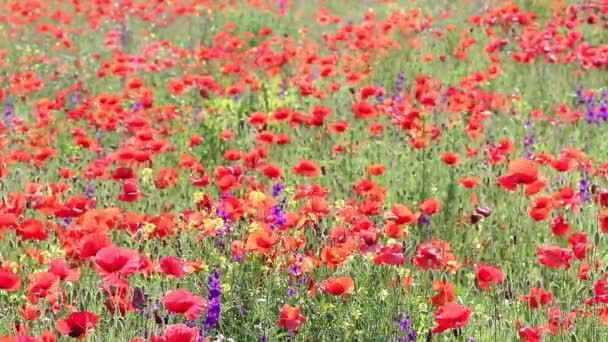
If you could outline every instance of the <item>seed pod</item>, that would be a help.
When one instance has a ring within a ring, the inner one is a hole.
[[[485,218],[489,217],[492,213],[493,212],[491,208],[482,204],[475,209],[475,213],[484,217]]]

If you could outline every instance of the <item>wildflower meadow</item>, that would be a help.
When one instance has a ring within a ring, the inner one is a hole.
[[[527,341],[608,341],[608,137],[608,59],[608,0],[4,0],[0,2],[0,298],[0,341],[43,342],[80,340],[108,342],[315,341]]]

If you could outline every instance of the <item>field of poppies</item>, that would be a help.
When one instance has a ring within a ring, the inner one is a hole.
[[[8,0],[0,2],[0,319],[0,341],[206,342],[214,341],[607,341],[608,331],[608,141],[601,130],[608,126],[608,29],[608,1],[520,0],[374,0]]]

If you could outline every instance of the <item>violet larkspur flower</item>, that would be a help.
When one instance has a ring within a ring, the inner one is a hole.
[[[286,216],[280,205],[275,205],[272,209],[272,214],[274,218],[274,221],[272,225],[273,228],[280,227],[282,227],[287,223]]]
[[[282,193],[285,187],[284,184],[280,183],[277,183],[273,185],[272,192],[272,196],[275,198],[279,197]]]
[[[431,221],[430,216],[426,215],[427,214],[422,214],[419,219],[419,224],[423,226],[427,226],[431,225]]]
[[[4,111],[4,121],[7,126],[11,127],[13,122],[14,112],[14,106],[11,99],[7,98],[5,102]]]
[[[598,119],[605,122],[606,121],[608,121],[608,105],[606,101],[603,98],[599,105],[598,112]]]
[[[577,88],[576,93],[577,102],[577,106],[581,106],[581,105],[585,104],[585,101],[583,93],[583,89],[584,88],[581,87]]]
[[[74,90],[71,95],[71,104],[72,106],[76,106],[79,102],[79,94],[78,90]]]
[[[535,140],[535,135],[533,129],[532,121],[528,120],[525,126],[526,131],[529,132],[525,138],[524,139],[524,152],[525,156],[527,159],[531,159],[533,155]]]
[[[417,333],[416,332],[412,327],[411,321],[411,317],[406,315],[403,319],[399,320],[400,330],[401,332],[405,333],[406,336],[400,338],[399,341],[402,342],[411,342],[416,341],[417,337]]]
[[[206,330],[215,328],[217,325],[221,316],[221,312],[222,304],[221,299],[222,295],[220,279],[221,273],[219,269],[216,269],[208,278],[208,301],[209,303],[203,327]]]
[[[596,122],[595,105],[595,97],[592,95],[590,95],[587,100],[586,120],[588,124],[594,123]]]
[[[95,197],[95,188],[93,184],[91,183],[89,183],[86,190],[85,195],[88,198],[86,199],[91,199]]]
[[[580,199],[582,203],[586,203],[591,199],[590,190],[590,185],[586,172],[583,173],[583,178],[580,180],[579,185]]]

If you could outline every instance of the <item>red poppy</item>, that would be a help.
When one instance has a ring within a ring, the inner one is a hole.
[[[268,164],[261,169],[262,173],[267,177],[271,179],[277,179],[281,177],[282,173],[282,172],[281,168],[276,165],[272,164]]]
[[[437,325],[432,329],[432,333],[441,333],[447,330],[460,328],[466,326],[472,314],[472,310],[455,303],[450,303],[437,310],[435,314],[435,321]]]
[[[413,212],[406,206],[402,204],[394,204],[390,212],[386,213],[384,217],[386,219],[394,219],[395,224],[411,224],[417,222],[419,215]]]
[[[456,291],[455,287],[451,282],[438,280],[434,281],[432,286],[436,293],[435,295],[431,297],[431,302],[433,306],[438,307],[446,306],[445,305],[454,301],[456,297]]]
[[[352,111],[355,117],[359,119],[373,119],[376,115],[376,111],[373,105],[366,101],[358,101],[352,105]]]
[[[547,291],[542,288],[538,288],[532,287],[529,295],[521,296],[520,300],[527,302],[529,307],[534,308],[538,308],[546,305],[551,301],[553,297],[552,293]]]
[[[102,277],[106,282],[111,283],[115,281],[120,277],[130,276],[138,272],[140,265],[140,256],[138,252],[130,249],[109,246],[101,249],[96,253],[94,261],[97,266]]]
[[[588,246],[588,238],[585,232],[575,232],[571,234],[568,240],[570,246],[575,257],[580,260],[585,259]]]
[[[264,254],[270,251],[279,241],[279,237],[271,231],[265,229],[261,229],[252,233],[247,237],[246,244],[247,249],[251,251],[256,250],[260,253]]]
[[[80,273],[80,268],[69,268],[65,260],[61,259],[54,259],[49,266],[49,272],[56,274],[62,281],[64,280],[74,282],[78,280]]]
[[[500,177],[497,180],[500,185],[507,190],[515,190],[519,184],[530,184],[536,181],[539,176],[539,172],[534,161],[520,158],[511,161],[508,165],[508,174]]]
[[[82,339],[86,337],[86,333],[95,327],[98,321],[99,317],[91,312],[83,311],[75,312],[70,314],[67,319],[61,319],[57,320],[56,327],[59,332],[64,335],[71,337]]]
[[[136,180],[134,179],[128,179],[123,184],[123,191],[118,197],[119,201],[130,202],[134,202],[141,198],[143,195],[140,190]]]
[[[13,292],[19,290],[21,286],[21,279],[19,275],[15,274],[8,269],[0,269],[0,290],[4,290],[9,292]]]
[[[300,160],[300,161],[296,166],[292,168],[292,172],[296,174],[298,174],[309,177],[315,177],[319,176],[320,172],[319,168],[315,162],[310,160]]]
[[[111,240],[106,234],[96,233],[86,235],[82,238],[80,242],[79,255],[82,260],[92,257],[96,255],[98,251],[113,244]]]
[[[48,236],[43,222],[36,219],[27,219],[20,224],[16,231],[17,235],[21,238],[22,241],[33,240],[45,240]]]
[[[608,212],[604,211],[602,211],[599,216],[600,230],[603,234],[608,234]]]
[[[173,313],[184,314],[187,319],[192,320],[197,319],[206,307],[206,300],[202,297],[194,295],[188,290],[184,289],[173,290],[161,299],[161,302],[169,312]]]
[[[151,342],[193,342],[197,341],[198,335],[199,337],[197,328],[193,327],[189,327],[183,324],[176,324],[172,325],[168,325],[165,329],[162,336],[152,336]]]
[[[562,236],[566,235],[569,231],[570,230],[570,226],[565,220],[563,216],[564,215],[557,215],[551,222],[551,228],[554,235],[558,236]]]
[[[159,261],[160,269],[163,274],[172,276],[178,278],[183,278],[186,274],[185,270],[185,266],[182,260],[174,256],[169,256],[163,258]]]
[[[471,176],[467,176],[460,179],[459,183],[465,188],[470,189],[476,187],[480,182],[479,178]]]
[[[440,211],[441,207],[441,206],[440,202],[436,199],[435,198],[431,198],[426,200],[419,205],[420,210],[425,214],[429,216],[431,216],[435,214]]]
[[[324,281],[320,286],[321,290],[325,292],[333,295],[337,295],[350,294],[353,292],[355,285],[353,279],[349,277],[331,277]]]
[[[567,269],[570,268],[571,262],[573,256],[571,252],[567,249],[552,245],[545,245],[537,248],[537,253],[538,261],[543,265],[552,268],[558,268],[563,266]]]
[[[386,167],[385,165],[377,164],[372,164],[367,167],[367,174],[371,176],[379,176],[385,173]]]
[[[38,272],[40,273],[35,273],[29,276],[30,282],[28,288],[28,300],[34,304],[38,304],[39,298],[44,298],[48,302],[53,304],[56,300],[58,295],[60,278],[56,274],[49,272]]]
[[[449,271],[454,272],[460,267],[456,260],[456,256],[451,252],[451,248],[447,242],[440,240],[433,240],[433,241],[419,244],[416,249],[416,253],[413,258],[414,265],[418,268],[424,270],[440,270],[445,268]]]
[[[301,314],[300,310],[300,306],[293,307],[287,304],[284,304],[280,311],[280,316],[279,320],[277,324],[279,328],[283,327],[290,331],[294,332],[298,330],[301,325],[305,323],[305,317]]]
[[[457,153],[447,152],[442,154],[442,161],[446,164],[450,166],[458,166],[460,162],[460,158]]]
[[[405,262],[405,257],[403,253],[402,254],[403,249],[403,245],[401,243],[397,243],[392,246],[386,246],[381,248],[380,254],[374,257],[374,263],[377,265],[403,265]]]
[[[551,198],[542,196],[537,198],[532,202],[531,207],[532,207],[529,212],[529,216],[536,221],[541,221],[547,219],[549,216],[553,207],[553,202]]]
[[[155,184],[157,189],[164,189],[169,188],[175,186],[179,177],[179,174],[177,170],[173,168],[164,168],[159,171],[157,176]]]
[[[529,327],[523,327],[519,321],[517,322],[518,334],[518,335],[523,341],[528,342],[540,342],[541,340],[541,334],[544,333],[544,328],[542,327],[533,328]]]
[[[504,280],[504,276],[501,270],[492,266],[487,265],[482,263],[477,265],[476,272],[477,281],[480,288],[484,290],[489,290],[492,284],[502,284]]]

